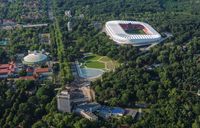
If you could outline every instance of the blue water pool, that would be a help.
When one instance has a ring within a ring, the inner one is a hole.
[[[94,79],[99,77],[103,75],[104,71],[100,69],[86,68],[81,68],[80,65],[76,65],[78,70],[79,76],[83,78],[90,79]]]

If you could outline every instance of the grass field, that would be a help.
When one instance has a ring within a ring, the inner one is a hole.
[[[129,29],[125,31],[126,33],[131,34],[147,34],[141,29]]]
[[[84,60],[89,61],[96,61],[101,58],[101,56],[92,54],[84,58]]]
[[[105,68],[105,64],[101,62],[95,61],[87,61],[85,64],[85,66],[91,68],[104,69]]]
[[[101,58],[100,61],[105,61],[103,62],[110,61],[111,61],[111,59],[105,56]]]
[[[82,64],[82,66],[80,67],[85,68],[83,67],[88,68],[92,68],[101,69],[106,71],[110,71],[115,69],[115,68],[119,67],[119,63],[118,62],[111,59],[109,57],[96,55],[97,54],[88,54],[80,61]]]

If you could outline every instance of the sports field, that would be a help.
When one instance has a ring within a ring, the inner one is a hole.
[[[131,34],[147,34],[141,29],[129,29],[125,31],[126,33]]]
[[[100,56],[95,54],[87,54],[81,61],[82,63],[81,67],[84,68],[92,68],[101,69],[105,71],[109,71],[113,70],[120,65],[119,64],[118,62],[113,60],[108,57],[104,56]]]

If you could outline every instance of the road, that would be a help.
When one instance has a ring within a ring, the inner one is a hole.
[[[161,40],[156,43],[153,44],[148,47],[144,48],[140,48],[141,51],[149,51],[150,49],[158,44],[162,43],[163,42],[167,39],[173,36],[171,33],[165,32],[164,35],[165,33],[166,37],[161,39]]]

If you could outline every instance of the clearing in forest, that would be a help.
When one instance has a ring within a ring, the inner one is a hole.
[[[118,67],[119,65],[119,63],[106,56],[102,56],[94,54],[86,54],[84,58],[81,61],[81,67],[84,68],[92,68],[101,69],[105,71],[111,71]]]

